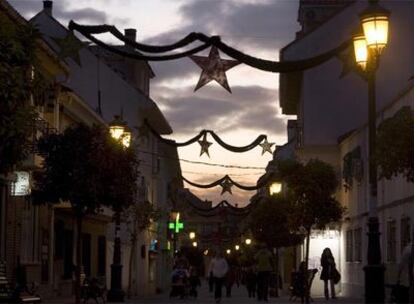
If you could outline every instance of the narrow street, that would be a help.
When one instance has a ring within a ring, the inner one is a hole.
[[[199,296],[197,300],[192,298],[183,300],[177,299],[168,299],[168,294],[165,294],[148,298],[144,298],[136,300],[130,300],[126,303],[152,304],[171,303],[197,303],[201,304],[208,303],[215,303],[214,299],[214,295],[208,292],[208,287],[207,283],[203,280],[202,286],[199,290]],[[232,292],[233,294],[231,298],[224,297],[221,302],[225,304],[230,303],[235,304],[239,304],[258,303],[257,299],[250,299],[247,297],[247,293],[245,288],[242,284],[239,288],[235,287]],[[324,298],[314,298],[314,303],[339,303],[343,304],[348,303],[364,303],[363,299],[356,299],[344,298],[340,297],[336,300],[332,300],[327,302]],[[296,301],[289,301],[289,297],[285,294],[278,298],[270,297],[268,303],[300,303],[300,299],[296,299]]]

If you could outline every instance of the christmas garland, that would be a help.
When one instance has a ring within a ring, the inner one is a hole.
[[[253,142],[245,146],[235,146],[225,143],[214,131],[208,130],[203,130],[199,132],[199,134],[188,140],[184,142],[177,142],[169,140],[164,138],[149,124],[147,120],[143,121],[145,125],[155,137],[164,143],[176,147],[181,147],[189,145],[194,143],[198,141],[203,137],[205,138],[209,133],[217,143],[224,148],[232,152],[241,153],[249,151],[261,144],[264,140],[267,141],[267,136],[262,134],[257,137]]]
[[[216,36],[210,37],[202,33],[191,33],[184,38],[171,45],[155,46],[138,43],[130,40],[123,35],[113,26],[104,25],[92,26],[87,26],[78,24],[71,20],[69,24],[69,29],[73,31],[76,30],[90,40],[103,48],[120,55],[134,59],[150,61],[162,61],[173,60],[189,56],[197,53],[211,46],[215,46],[225,54],[251,67],[265,71],[277,73],[285,73],[306,70],[319,65],[338,55],[352,44],[350,39],[340,45],[326,52],[307,59],[292,61],[283,61],[281,62],[266,60],[248,55],[232,47],[221,41],[220,37]],[[116,37],[120,39],[130,46],[139,51],[151,53],[157,53],[171,51],[184,47],[198,40],[203,43],[200,46],[181,52],[169,55],[153,56],[144,55],[137,52],[129,52],[121,50],[107,44],[93,36],[93,34],[100,34],[108,32],[112,33]]]
[[[182,176],[181,178],[187,183],[193,186],[198,188],[207,189],[215,187],[219,185],[223,186],[223,183],[226,181],[230,182],[232,186],[233,185],[240,189],[247,191],[252,191],[257,190],[260,188],[264,187],[268,181],[266,178],[261,181],[255,186],[248,186],[240,184],[234,181],[229,175],[225,175],[225,176],[209,184],[199,184],[191,181]]]

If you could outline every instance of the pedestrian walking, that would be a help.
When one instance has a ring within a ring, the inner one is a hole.
[[[231,297],[232,288],[236,280],[236,274],[234,266],[230,266],[225,278],[226,297]]]
[[[214,279],[212,271],[210,271],[209,274],[208,281],[209,287],[209,291],[210,293],[214,291]]]
[[[212,260],[209,267],[210,271],[211,272],[214,279],[215,299],[216,303],[220,303],[221,302],[222,294],[222,289],[224,281],[226,274],[227,273],[229,268],[228,264],[226,260],[222,255],[221,251],[217,249],[216,255]]]
[[[320,279],[324,281],[324,291],[326,300],[330,299],[329,298],[329,290],[328,285],[330,285],[330,295],[332,299],[336,299],[335,290],[335,284],[336,278],[335,278],[339,273],[336,268],[336,266],[334,258],[330,249],[331,248],[325,248],[321,256],[321,262],[322,270],[321,274]]]
[[[248,297],[251,298],[255,298],[256,296],[257,276],[255,271],[253,267],[248,267],[245,274],[245,280],[246,286],[248,293]]]
[[[269,283],[271,273],[273,269],[273,258],[272,254],[265,244],[261,244],[259,250],[255,256],[257,273],[257,296],[259,301],[268,301]]]
[[[195,298],[199,297],[198,296],[198,294],[197,287],[201,286],[201,281],[199,277],[197,269],[193,266],[191,266],[190,271],[189,281],[190,287],[189,295]]]

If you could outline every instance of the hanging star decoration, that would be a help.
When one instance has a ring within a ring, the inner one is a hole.
[[[361,76],[361,77],[365,78],[365,74],[362,69],[358,66],[355,60],[354,54],[353,47],[348,47],[342,52],[337,55],[338,59],[342,62],[342,69],[341,73],[339,77],[341,79],[347,75],[352,72],[354,72]]]
[[[58,44],[59,48],[58,55],[60,59],[65,59],[69,57],[70,58],[76,62],[79,66],[81,66],[81,62],[79,52],[84,46],[84,45],[78,38],[77,39],[73,33],[69,33],[63,38],[53,38],[54,41]]]
[[[214,45],[211,49],[208,57],[198,56],[195,55],[189,56],[202,70],[199,80],[194,90],[195,91],[202,87],[211,81],[214,80],[227,90],[230,93],[232,93],[226,77],[226,71],[240,64],[240,62],[236,60],[221,59],[217,48]]]
[[[222,189],[221,195],[222,195],[227,192],[230,192],[228,193],[232,194],[231,186],[232,188],[233,184],[230,179],[226,176],[226,178],[222,181],[220,185],[221,185]]]
[[[269,152],[270,154],[274,153],[272,151],[272,146],[276,143],[269,143],[267,140],[267,138],[265,138],[264,142],[260,144],[259,144],[262,148],[262,155],[264,155],[264,153]]]
[[[199,145],[200,143],[201,149],[200,156],[202,156],[205,152],[209,158],[210,157],[208,149],[212,144],[212,143],[207,141],[206,134],[203,137],[203,139],[198,141]]]

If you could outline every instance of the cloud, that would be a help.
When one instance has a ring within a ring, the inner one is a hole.
[[[181,134],[192,134],[200,130],[195,130],[194,126],[200,129],[211,129],[221,133],[243,129],[256,130],[260,132],[283,134],[285,133],[285,119],[280,118],[278,110],[276,106],[277,90],[267,88],[260,86],[233,86],[233,94],[228,94],[216,84],[215,87],[203,88],[195,94],[189,93],[192,88],[184,88],[178,89],[159,86],[157,89],[158,101],[162,103],[165,107],[165,115],[172,124],[174,130]]]
[[[92,7],[88,7],[73,9],[67,9],[68,5],[70,1],[63,0],[65,1],[53,1],[53,16],[65,25],[69,20],[73,19],[79,22],[86,23],[96,24],[105,23],[108,19],[107,14],[102,10],[97,9]],[[21,14],[26,18],[31,18],[35,14],[41,11],[43,7],[42,1],[24,0],[9,0],[9,3]]]

